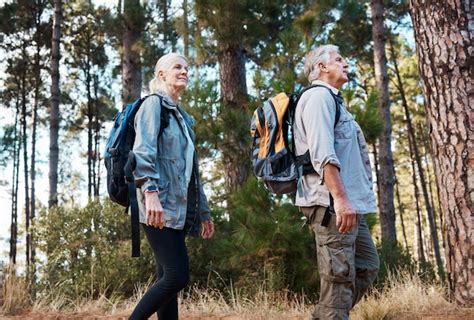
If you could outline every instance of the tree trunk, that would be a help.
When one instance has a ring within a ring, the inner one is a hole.
[[[416,250],[418,258],[419,263],[424,264],[426,261],[424,246],[423,241],[423,227],[420,209],[419,200],[419,191],[418,184],[416,176],[416,168],[413,153],[412,140],[409,135],[409,146],[410,160],[412,172],[412,181],[414,189],[415,212],[416,214],[415,230],[416,234]]]
[[[385,35],[383,13],[384,9],[382,0],[371,0],[370,4],[372,15],[372,31],[374,43],[374,61],[376,82],[379,95],[379,111],[384,123],[384,129],[379,139],[379,171],[380,202],[379,202],[381,226],[381,233],[382,241],[386,241],[395,244],[397,240],[396,235],[395,219],[394,200],[394,171],[391,147],[391,126],[390,105],[388,83],[388,75],[387,60],[385,50],[385,43],[386,37]]]
[[[245,121],[237,117],[243,114],[248,103],[245,67],[245,57],[243,47],[239,44],[235,44],[229,45],[221,41],[219,48],[218,57],[224,122],[228,125],[234,125],[235,130],[228,130],[223,147],[223,158],[226,171],[226,183],[230,190],[234,190],[243,185],[247,179],[249,172],[249,167],[246,152],[247,148],[245,146],[242,134],[243,126],[238,124]]]
[[[187,0],[183,0],[182,8],[183,10],[183,30],[182,34],[184,50],[184,55],[185,57],[189,57],[189,51],[190,41],[189,22],[188,17],[189,11],[188,2]]]
[[[402,233],[405,247],[408,253],[410,253],[406,234],[406,230],[403,216],[405,209],[404,211],[404,206],[401,200],[399,189],[399,185],[398,178],[396,178],[395,183],[395,188],[397,201],[399,209],[400,220],[402,229]]]
[[[377,202],[379,206],[380,204],[380,186],[379,181],[380,177],[379,172],[379,168],[377,152],[377,146],[375,142],[374,142],[372,146],[373,150],[374,166],[375,174],[376,178],[377,194]]]
[[[422,135],[424,159],[425,166],[427,169],[427,173],[429,189],[430,196],[431,202],[433,206],[433,210],[435,214],[435,223],[437,215],[439,220],[439,225],[441,229],[443,247],[444,249],[445,237],[445,233],[443,230],[444,223],[443,222],[443,216],[441,213],[441,207],[439,193],[438,189],[436,185],[436,181],[432,180],[433,175],[430,169],[432,163],[434,162],[429,160],[429,156],[431,156],[432,152],[430,148],[428,135],[425,134],[425,130],[420,123],[418,126],[418,132],[421,132]],[[435,211],[435,205],[434,196],[435,192],[437,196],[436,207]],[[435,213],[438,212],[438,214]]]
[[[52,81],[51,88],[50,111],[50,143],[49,147],[50,151],[49,160],[49,199],[48,204],[49,208],[57,205],[58,199],[57,191],[58,181],[58,172],[59,150],[58,146],[59,124],[59,108],[60,98],[59,75],[60,46],[62,15],[62,0],[54,0],[54,10],[52,38],[51,61],[51,73]]]
[[[474,280],[474,269],[472,265],[472,250],[473,246],[472,219],[474,195],[474,152],[473,111],[474,101],[472,93],[472,30],[470,26],[474,25],[473,2],[466,0],[427,1],[411,0],[411,13],[414,27],[419,63],[419,72],[424,83],[425,106],[430,127],[430,138],[446,232],[445,254],[450,288],[457,302],[463,305],[474,306],[474,291],[472,287]]]
[[[94,197],[97,198],[99,197],[100,181],[100,134],[99,109],[99,79],[96,73],[93,78],[94,96],[94,108],[93,112],[94,116],[93,127],[94,133],[93,160],[93,165],[92,163],[93,171],[93,186],[94,184],[93,193]]]
[[[38,117],[38,112],[40,96],[40,92],[42,84],[41,73],[41,57],[40,53],[41,49],[41,37],[42,37],[40,28],[41,22],[41,17],[44,9],[41,4],[37,4],[35,12],[35,34],[36,50],[34,60],[34,100],[32,116],[32,126],[31,149],[31,160],[30,171],[31,187],[30,210],[31,210],[30,217],[32,228],[30,232],[31,268],[31,282],[35,284],[36,278],[36,262],[35,264],[36,253],[34,239],[34,226],[36,214],[36,152]]]
[[[10,230],[11,234],[10,239],[10,253],[9,255],[10,263],[14,265],[16,264],[17,249],[18,229],[18,187],[20,167],[20,153],[21,149],[20,136],[18,133],[18,118],[20,113],[19,104],[19,99],[17,96],[16,107],[14,136],[13,151],[13,165],[12,186],[12,190],[11,223]]]
[[[435,221],[433,208],[432,207],[430,198],[428,193],[427,184],[425,177],[423,165],[416,141],[415,129],[413,127],[409,108],[405,93],[404,85],[400,75],[396,53],[390,40],[390,44],[392,55],[392,62],[393,64],[397,82],[397,88],[401,98],[404,111],[408,135],[411,147],[417,167],[421,185],[427,215],[428,219],[431,237],[439,277],[444,281],[444,272],[443,261],[442,263],[438,237],[438,233]]]
[[[159,3],[159,8],[162,13],[162,31],[164,42],[166,43],[168,42],[170,38],[169,25],[169,21],[168,4],[168,0],[160,0]]]
[[[141,58],[140,51],[141,26],[144,18],[142,14],[141,6],[139,0],[124,0],[124,31],[122,39],[123,48],[122,69],[122,103],[125,104],[130,102],[140,97],[142,84],[141,73]]]
[[[92,161],[93,153],[93,116],[93,105],[91,89],[91,83],[92,81],[91,76],[90,51],[90,45],[87,49],[89,52],[86,58],[87,60],[84,71],[86,80],[85,81],[87,100],[87,152],[88,184],[88,198],[90,202],[92,198],[93,188],[93,159]]]
[[[22,69],[21,88],[21,139],[23,154],[24,175],[25,209],[25,222],[26,244],[25,252],[26,256],[26,262],[27,270],[29,271],[31,260],[31,248],[30,225],[30,200],[29,179],[28,156],[27,128],[27,100],[26,77],[26,70]],[[25,44],[23,48],[23,53],[25,61],[27,61],[27,57]],[[28,280],[29,278],[29,272],[27,272]]]

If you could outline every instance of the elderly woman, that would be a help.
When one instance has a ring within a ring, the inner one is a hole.
[[[188,86],[188,63],[184,57],[175,53],[170,53],[161,57],[156,64],[154,77],[150,84],[151,95],[145,100],[136,115],[135,120],[136,139],[133,148],[136,161],[134,176],[138,187],[137,194],[141,222],[149,243],[153,250],[156,262],[157,281],[145,294],[134,309],[130,319],[147,319],[156,311],[160,320],[178,319],[178,307],[177,294],[189,283],[189,267],[187,251],[185,243],[185,234],[200,235],[206,240],[214,235],[214,227],[209,211],[207,200],[200,182],[194,142],[193,122],[189,115],[178,104],[179,96]],[[169,117],[164,122],[160,108],[167,108]]]

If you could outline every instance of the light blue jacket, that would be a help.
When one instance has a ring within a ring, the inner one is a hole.
[[[329,192],[324,182],[324,168],[326,164],[331,164],[339,168],[341,179],[350,202],[357,213],[361,214],[376,212],[376,205],[374,193],[372,187],[372,175],[367,144],[361,129],[342,101],[339,120],[335,126],[336,106],[334,99],[328,90],[320,87],[306,91],[299,100],[295,113],[295,124],[294,129],[296,154],[300,155],[309,150],[311,161],[316,173],[304,175],[299,181],[302,192],[302,196],[297,192],[295,204],[301,207],[320,206],[329,207]],[[317,80],[312,82],[330,88],[335,96],[340,92],[321,80]]]
[[[140,214],[140,222],[145,224],[145,200],[143,192],[149,187],[156,187],[159,191],[159,197],[165,213],[165,227],[181,230],[185,228],[187,233],[193,235],[200,235],[201,221],[210,220],[210,212],[207,200],[201,183],[199,179],[198,164],[194,146],[195,136],[192,127],[194,123],[190,116],[168,97],[164,95],[161,100],[158,96],[151,96],[145,99],[135,117],[135,127],[136,135],[133,150],[136,162],[134,176],[137,186],[137,197]],[[161,123],[161,108],[167,108],[169,112],[169,123],[165,128],[158,139]],[[194,167],[197,187],[188,194],[188,188]],[[188,206],[188,197],[197,202]],[[188,212],[188,221],[185,220]]]

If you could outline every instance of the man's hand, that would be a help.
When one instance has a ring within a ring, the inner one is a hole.
[[[159,199],[158,192],[145,192],[145,197],[146,219],[146,225],[150,225],[154,227],[158,227],[161,230],[164,226],[164,212],[163,208]]]
[[[349,200],[345,191],[344,186],[340,177],[339,170],[337,167],[331,164],[327,164],[324,168],[325,172],[325,183],[328,189],[334,200],[334,208],[336,215],[336,224],[339,229],[339,232],[344,233],[350,232],[350,231],[355,225],[357,220],[356,213]]]
[[[339,199],[334,199],[334,209],[336,213],[336,224],[339,229],[339,232],[343,233],[347,233],[351,231],[351,229],[355,226],[357,222],[357,218],[356,213],[347,198],[343,198]]]
[[[211,239],[214,234],[215,229],[214,228],[214,224],[212,220],[207,220],[202,222],[202,232],[201,234],[203,239]]]

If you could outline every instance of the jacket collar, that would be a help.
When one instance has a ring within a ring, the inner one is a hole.
[[[162,100],[162,106],[164,106],[169,109],[175,109],[177,108],[177,104],[163,91],[160,90],[155,93],[156,94],[160,96]]]
[[[322,85],[326,86],[327,87],[336,95],[340,94],[339,93],[339,90],[336,88],[325,82],[321,80],[313,80],[311,84]]]

